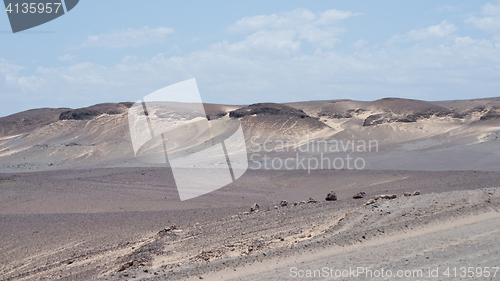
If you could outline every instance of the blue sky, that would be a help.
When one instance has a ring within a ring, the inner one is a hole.
[[[37,107],[81,107],[104,102],[134,101],[160,88],[191,78],[196,78],[204,102],[239,104],[327,99],[341,99],[372,100],[385,97],[399,97],[429,100],[464,99],[500,96],[500,1],[213,1],[169,1],[83,0],[71,11],[62,17],[24,32],[12,34],[6,12],[0,14],[0,117]]]

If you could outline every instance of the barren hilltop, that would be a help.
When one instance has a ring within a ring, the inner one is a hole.
[[[249,147],[271,140],[301,140],[307,135],[310,141],[334,139],[343,140],[377,140],[379,144],[378,154],[366,155],[367,169],[428,170],[464,170],[469,169],[500,170],[497,138],[500,121],[500,98],[470,100],[430,102],[395,98],[387,98],[370,102],[346,100],[316,101],[279,104],[263,103],[241,106],[204,104],[207,117],[214,119],[227,115],[240,120]],[[135,160],[131,146],[126,112],[132,103],[100,104],[84,108],[35,109],[0,118],[0,171],[8,172],[19,171],[38,171],[74,167],[129,167],[146,165]],[[159,109],[150,113],[160,120],[173,121],[172,117]]]

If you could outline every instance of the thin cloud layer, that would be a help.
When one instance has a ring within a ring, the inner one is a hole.
[[[426,41],[441,40],[447,38],[451,38],[449,37],[459,29],[453,24],[445,20],[439,24],[430,26],[426,28],[416,29],[411,30],[407,34],[403,35],[396,35],[391,38],[390,42],[398,42],[421,41]]]
[[[467,23],[469,23],[480,29],[491,33],[495,33],[500,34],[500,5],[496,5],[488,3],[481,7],[481,11],[482,17],[471,16],[464,21]]]
[[[102,47],[107,49],[130,47],[137,47],[153,43],[164,42],[168,34],[174,33],[174,29],[167,27],[150,28],[147,26],[139,29],[135,28],[130,28],[122,30],[118,30],[106,33],[95,35],[91,35],[78,47],[81,48]]]
[[[290,51],[300,49],[300,40],[304,40],[318,47],[331,48],[341,41],[339,37],[345,32],[345,29],[339,26],[340,21],[362,14],[349,11],[342,11],[333,9],[318,13],[314,13],[307,9],[300,8],[289,12],[277,14],[252,16],[243,18],[239,20],[228,28],[228,31],[244,33],[253,32],[244,43],[245,45],[254,46],[258,48],[265,44],[276,46]],[[238,48],[242,46],[226,46],[230,49],[233,47]]]

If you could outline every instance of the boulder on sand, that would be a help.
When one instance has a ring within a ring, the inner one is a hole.
[[[337,199],[336,193],[334,191],[330,191],[327,195],[325,199],[327,201],[336,201]]]
[[[280,203],[280,207],[286,207],[288,204],[289,203],[285,200],[282,200]]]

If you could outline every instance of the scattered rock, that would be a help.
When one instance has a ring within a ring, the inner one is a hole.
[[[420,195],[420,191],[416,190],[418,191],[416,191],[411,195],[416,196]]]
[[[288,204],[289,203],[285,200],[282,200],[280,203],[280,207],[286,207]]]
[[[259,205],[256,203],[251,207],[250,212],[254,212],[259,210]]]
[[[377,202],[373,199],[371,199],[367,201],[363,206],[364,206],[370,205],[375,203]]]
[[[360,199],[365,197],[366,195],[366,193],[362,191],[363,192],[360,192],[353,196],[353,199]]]
[[[300,203],[296,202],[292,205],[295,206],[300,205],[298,204]]]
[[[170,225],[172,226],[166,227],[162,230],[158,232],[160,233],[158,234],[165,233],[166,233],[176,229],[177,228],[175,224]]]
[[[408,197],[412,195],[412,194],[408,192],[405,192],[401,195],[404,197]]]
[[[383,194],[385,195],[379,195],[375,196],[374,200],[375,198],[375,200],[384,199],[393,199],[397,198],[397,195],[393,194],[389,195],[387,194]]]
[[[325,199],[327,201],[336,201],[337,199],[336,193],[334,191],[330,191],[327,195]]]
[[[202,251],[201,253],[194,257],[189,260],[189,262],[193,262],[210,261],[214,259],[220,258],[223,254],[224,253],[220,250],[210,250],[208,251]]]
[[[307,202],[308,203],[317,203],[317,200],[312,197],[310,197]]]

